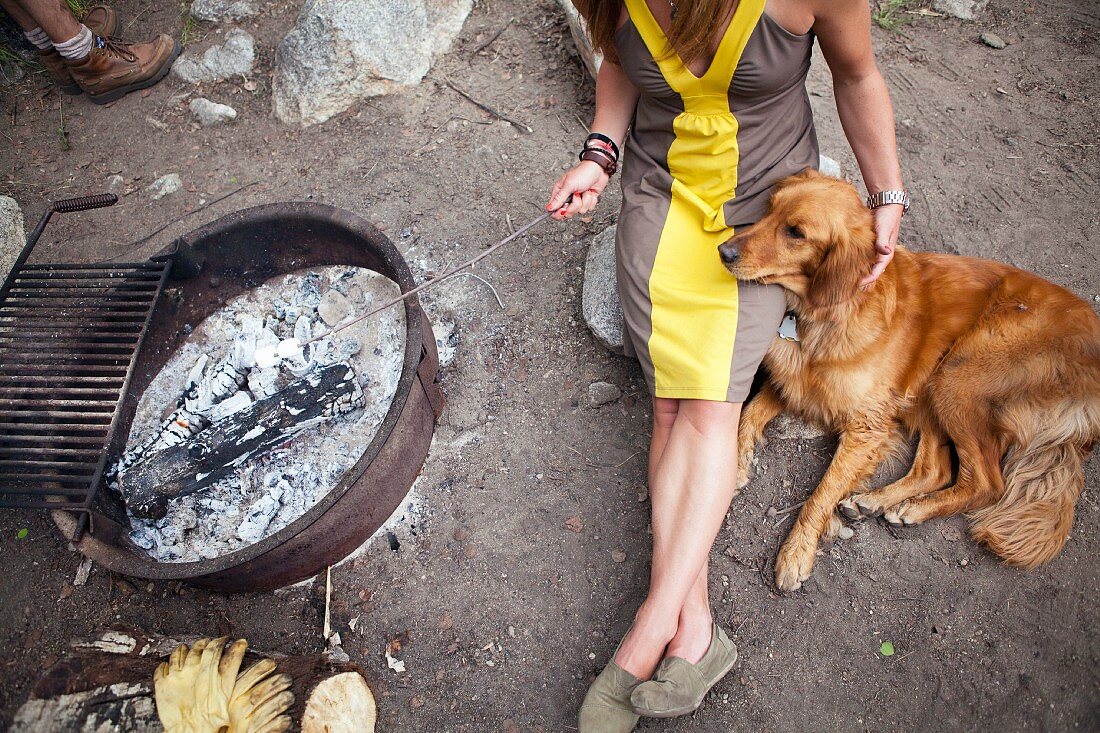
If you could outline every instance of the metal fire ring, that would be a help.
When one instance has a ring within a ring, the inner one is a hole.
[[[279,588],[310,577],[354,551],[376,531],[402,502],[423,465],[444,400],[437,381],[438,361],[431,326],[415,297],[405,301],[406,338],[404,363],[396,394],[382,425],[361,457],[325,497],[293,523],[257,543],[215,559],[185,563],[161,563],[150,558],[128,540],[128,523],[122,503],[112,492],[101,489],[90,529],[76,545],[79,552],[117,573],[154,580],[182,580],[200,586],[227,591],[258,591]],[[171,278],[153,315],[121,411],[118,428],[108,452],[112,461],[123,451],[136,407],[146,387],[186,339],[185,325],[197,325],[233,298],[275,276],[306,268],[342,265],[369,268],[398,283],[403,291],[415,286],[411,270],[396,248],[381,232],[361,217],[335,207],[311,203],[278,203],[235,212],[179,238],[151,260],[171,262]],[[66,537],[72,536],[79,515],[55,510],[52,518]]]

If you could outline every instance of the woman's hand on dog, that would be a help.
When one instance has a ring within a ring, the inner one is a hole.
[[[877,258],[869,275],[860,282],[860,287],[866,289],[879,278],[893,258],[898,239],[901,219],[904,212],[903,206],[897,204],[888,204],[874,209],[874,226],[876,234],[876,246]]]
[[[562,176],[553,187],[546,209],[553,212],[552,218],[559,221],[569,219],[579,214],[585,214],[594,210],[598,204],[599,198],[610,179],[606,172],[596,163],[589,161],[581,161]],[[573,200],[566,204],[571,194]]]

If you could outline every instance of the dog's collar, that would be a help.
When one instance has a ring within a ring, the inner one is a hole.
[[[788,310],[779,327],[778,332],[779,337],[787,341],[796,342],[800,341],[797,331],[797,318],[794,312]]]

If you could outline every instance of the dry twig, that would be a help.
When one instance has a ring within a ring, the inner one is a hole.
[[[502,27],[487,40],[478,46],[474,51],[472,55],[476,55],[487,48],[500,37],[501,34],[514,22],[515,18],[513,17],[508,20]]]
[[[503,114],[483,103],[475,99],[469,94],[458,87],[451,80],[445,80],[446,85],[465,99],[495,118],[505,121],[523,132],[529,134],[533,133],[533,129],[527,125]]]

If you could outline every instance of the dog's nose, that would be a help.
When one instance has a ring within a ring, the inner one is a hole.
[[[730,241],[719,246],[719,252],[722,262],[727,265],[736,264],[740,257],[740,249]]]

